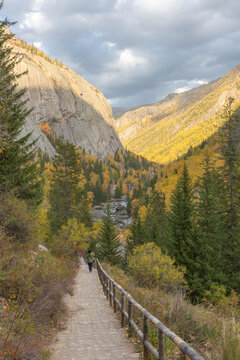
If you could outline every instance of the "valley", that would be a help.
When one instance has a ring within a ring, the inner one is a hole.
[[[121,108],[114,112],[119,117],[114,121],[111,108],[101,92],[57,60],[52,60],[43,52],[15,38],[0,25],[0,55],[5,61],[0,69],[1,88],[0,109],[0,285],[0,355],[7,359],[48,359],[50,354],[46,348],[53,340],[53,336],[65,323],[68,314],[63,298],[74,295],[74,279],[79,278],[79,292],[86,299],[79,274],[79,255],[83,253],[90,268],[85,267],[86,290],[88,286],[92,263],[91,252],[128,291],[135,294],[137,300],[197,349],[200,354],[209,359],[224,360],[233,349],[231,360],[239,360],[239,330],[240,208],[239,204],[240,188],[239,123],[240,65],[219,79],[186,92],[170,94],[159,103],[127,109]],[[136,325],[143,321],[143,329],[148,327],[149,339],[157,348],[158,332],[132,312]],[[164,342],[169,357],[176,358],[176,349]],[[1,46],[10,40],[13,48]],[[83,303],[76,303],[81,312]],[[19,77],[13,69],[24,74]],[[125,300],[119,299],[121,308]],[[132,311],[128,303],[128,315]],[[22,60],[17,63],[15,55]],[[97,296],[93,303],[97,305]]]

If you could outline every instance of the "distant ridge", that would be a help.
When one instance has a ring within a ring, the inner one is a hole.
[[[240,105],[240,65],[238,65],[221,78],[211,82],[182,93],[172,93],[162,100],[154,104],[141,106],[135,109],[131,109],[125,112],[122,116],[115,120],[116,126],[121,140],[126,148],[151,160],[162,164],[166,164],[173,161],[187,153],[190,147],[197,146],[214,134],[222,124],[221,118],[217,115],[219,111],[223,106],[226,99],[230,96],[235,98],[235,106]]]

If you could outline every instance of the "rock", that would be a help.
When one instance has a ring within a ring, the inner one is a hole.
[[[112,213],[112,217],[116,226],[118,230],[126,229],[131,222],[131,219],[127,211],[126,206],[127,208],[126,196],[122,196],[122,198],[120,199],[111,199],[110,202],[110,206]],[[91,214],[94,222],[98,221],[102,221],[102,220],[104,216],[104,210],[106,206],[106,204],[104,203],[100,205],[93,206],[91,210]]]
[[[54,134],[82,148],[103,160],[106,159],[108,153],[112,154],[118,149],[123,149],[120,141],[114,127],[114,122],[111,109],[107,101],[101,92],[81,77],[74,72],[65,67],[61,67],[50,62],[18,46],[13,46],[13,52],[19,54],[21,60],[16,66],[16,72],[21,73],[28,70],[27,74],[19,78],[19,88],[26,88],[27,107],[33,109],[26,122],[22,135],[32,131],[31,140],[38,140],[35,145],[52,157],[57,153],[45,134],[40,129],[38,125],[48,123]]]
[[[42,251],[49,252],[47,248],[48,247],[43,246],[45,245],[39,244],[38,247],[39,250]]]

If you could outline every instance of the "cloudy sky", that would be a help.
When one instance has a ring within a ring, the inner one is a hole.
[[[12,31],[22,39],[35,45],[46,52],[50,56],[63,62],[101,90],[113,106],[120,106],[127,107],[159,101],[170,92],[178,92],[183,91],[220,77],[240,62],[240,0],[5,0],[4,7],[0,15],[18,23],[12,27]]]

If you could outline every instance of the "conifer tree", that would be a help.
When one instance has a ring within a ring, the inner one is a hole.
[[[117,232],[116,228],[113,222],[112,216],[109,204],[108,204],[105,211],[105,215],[103,219],[103,223],[102,223],[98,239],[99,249],[99,258],[113,265],[118,265],[121,261],[121,251],[120,247],[121,245]]]
[[[121,198],[122,194],[123,196],[122,187],[122,182],[123,181],[119,180],[116,187],[114,195],[115,199],[117,199]]]
[[[171,198],[170,213],[169,217],[171,233],[171,255],[174,256],[176,264],[186,268],[186,277],[189,283],[193,274],[192,267],[195,260],[194,227],[193,223],[194,213],[193,186],[186,164],[185,164],[182,172],[178,179],[176,186]]]
[[[145,238],[147,242],[153,242],[161,248],[162,250],[166,250],[168,245],[168,223],[166,207],[165,199],[165,195],[161,192],[155,191],[157,190],[152,190],[148,199],[147,214],[146,219],[144,224],[145,232]]]
[[[53,165],[53,173],[49,196],[50,204],[50,208],[48,212],[48,216],[50,221],[50,227],[53,232],[59,230],[62,225],[66,224],[70,218],[74,218],[88,226],[91,226],[91,217],[88,208],[88,203],[84,189],[80,183],[83,176],[82,173],[81,159],[76,147],[72,144],[69,143],[59,142],[57,149],[59,155],[54,158]]]
[[[107,198],[105,193],[104,193],[102,189],[101,180],[100,175],[96,183],[96,185],[92,190],[94,194],[94,202],[95,204],[99,204],[105,201],[106,201]]]
[[[15,64],[19,62],[18,56],[13,54],[12,49],[9,45],[9,41],[14,37],[7,27],[13,24],[6,20],[0,22],[0,95],[0,130],[3,134],[0,138],[0,193],[12,192],[16,197],[27,200],[29,203],[36,204],[40,203],[42,198],[42,183],[39,177],[39,172],[36,162],[34,161],[35,155],[33,148],[34,143],[30,143],[29,138],[31,133],[21,137],[21,133],[26,119],[30,112],[26,107],[27,100],[22,100],[26,89],[17,89],[17,83],[19,78],[25,74],[15,74]],[[4,4],[0,3],[0,10]]]
[[[130,227],[130,234],[127,240],[127,251],[128,253],[132,253],[134,248],[137,246],[142,245],[145,243],[145,236],[144,227],[141,220],[139,216],[136,217],[138,218],[134,218],[133,221],[133,222]]]
[[[233,288],[240,293],[240,208],[240,158],[239,145],[240,141],[239,128],[240,111],[239,109],[233,113],[232,110],[233,98],[229,98],[226,103],[221,115],[224,119],[226,121],[220,133],[220,155],[224,163],[219,172],[219,190],[221,203],[222,213],[221,219],[224,225],[224,231],[226,236],[223,245],[223,269],[226,276],[226,284],[228,288]]]
[[[200,298],[204,296],[204,291],[209,290],[212,283],[222,282],[223,278],[221,267],[222,257],[222,251],[223,233],[224,231],[220,217],[220,211],[218,199],[218,193],[216,185],[216,172],[213,167],[209,156],[207,153],[203,163],[204,173],[200,181],[198,193],[197,214],[197,236],[195,237],[196,257],[193,265],[195,269],[191,286],[194,296]]]

